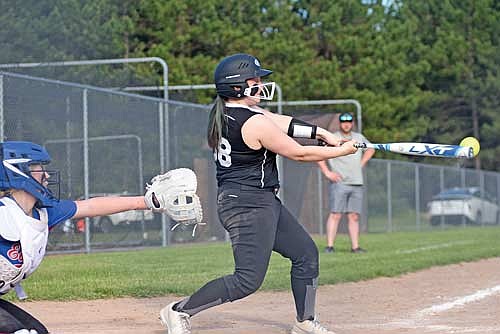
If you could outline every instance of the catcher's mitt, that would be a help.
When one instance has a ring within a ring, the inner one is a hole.
[[[199,198],[196,194],[197,184],[196,175],[191,169],[185,168],[180,168],[171,170],[164,174],[158,175],[151,180],[151,184],[146,184],[146,189],[145,200],[148,207],[156,212],[165,212],[175,221],[181,224],[189,225],[201,223],[203,217],[201,204]]]

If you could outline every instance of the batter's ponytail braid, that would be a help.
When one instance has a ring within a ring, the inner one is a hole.
[[[222,128],[226,125],[226,121],[224,115],[225,103],[223,99],[219,96],[217,96],[214,102],[214,104],[210,112],[209,117],[207,132],[207,136],[208,144],[212,149],[217,149],[222,136]]]

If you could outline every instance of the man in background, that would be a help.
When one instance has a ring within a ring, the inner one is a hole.
[[[325,161],[317,162],[324,176],[329,179],[330,213],[327,222],[327,246],[324,252],[331,253],[335,252],[334,244],[339,224],[343,213],[347,214],[349,236],[351,241],[351,253],[363,253],[367,251],[359,246],[359,220],[363,205],[364,182],[362,169],[374,154],[375,149],[359,149],[356,153],[349,155],[338,157]],[[370,143],[361,133],[352,131],[353,125],[353,116],[349,113],[343,113],[339,115],[340,130],[334,134],[346,141],[350,140],[354,140],[360,143]]]

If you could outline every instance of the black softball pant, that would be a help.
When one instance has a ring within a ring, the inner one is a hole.
[[[205,309],[229,301],[241,299],[255,292],[261,285],[265,277],[272,250],[291,260],[291,284],[296,306],[298,320],[313,319],[318,272],[318,251],[316,245],[306,231],[283,205],[272,190],[261,190],[223,189],[219,190],[218,201],[218,211],[219,217],[224,227],[228,232],[231,240],[235,265],[234,273],[209,282],[190,297],[185,299],[176,305],[174,309],[193,315]]]
[[[48,334],[48,331],[45,326],[32,316],[28,313],[21,309],[15,305],[5,300],[0,299],[0,333],[13,333],[21,329],[36,330],[38,334]]]

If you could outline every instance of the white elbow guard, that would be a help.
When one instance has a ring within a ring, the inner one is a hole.
[[[296,138],[304,138],[315,139],[316,137],[317,126],[295,118],[292,118],[289,125],[287,134],[291,137]]]

